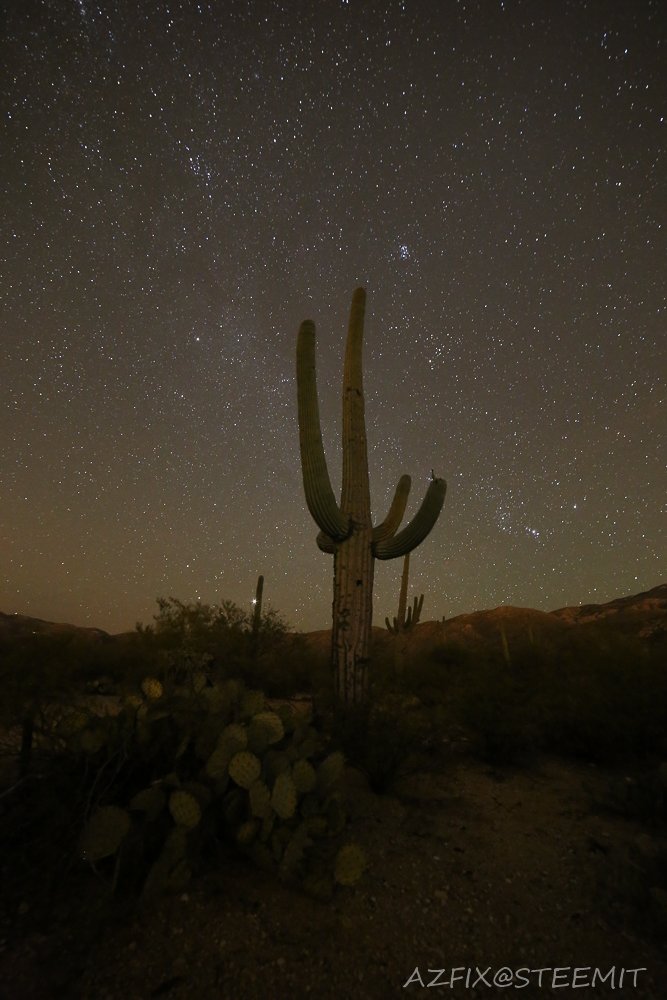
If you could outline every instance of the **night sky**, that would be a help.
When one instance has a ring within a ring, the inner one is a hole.
[[[433,470],[448,481],[447,501],[435,530],[412,556],[410,595],[425,592],[424,620],[507,604],[549,609],[639,592],[667,580],[665,423],[667,208],[667,6],[664,1],[510,0],[340,0],[168,2],[13,0],[2,22],[0,169],[1,311],[0,610],[119,631],[152,619],[157,595],[215,603],[229,598],[248,610],[260,572],[267,602],[298,629],[330,624],[333,560],[319,551],[303,494],[296,413],[295,352],[299,322],[315,320],[322,429],[334,490],[340,490],[341,364],[353,288],[366,286],[365,390],[374,521],[383,520],[401,473],[414,479],[407,517],[420,503]],[[374,623],[396,612],[402,560],[376,564]]]

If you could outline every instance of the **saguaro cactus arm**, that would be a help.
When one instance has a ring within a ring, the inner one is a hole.
[[[337,542],[349,535],[350,525],[349,518],[343,515],[335,499],[328,472],[322,440],[317,393],[315,361],[315,324],[311,321],[304,321],[299,329],[297,349],[297,382],[299,431],[304,490],[309,510],[319,528]]]
[[[316,542],[319,549],[328,554],[334,554],[336,544],[329,534],[321,530],[316,537]]]
[[[374,554],[376,558],[383,560],[395,558],[408,553],[418,546],[429,533],[435,524],[443,506],[446,492],[446,482],[442,479],[435,479],[430,483],[421,506],[414,517],[402,531],[390,538],[379,542],[374,545]]]
[[[372,534],[373,542],[379,542],[391,537],[395,534],[404,515],[411,486],[411,479],[409,475],[403,475],[398,482],[393,500],[386,518],[383,522],[375,527]]]

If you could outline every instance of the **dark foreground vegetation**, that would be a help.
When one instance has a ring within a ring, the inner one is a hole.
[[[364,774],[374,791],[382,794],[410,772],[437,769],[453,744],[491,765],[527,768],[544,755],[593,764],[609,772],[608,793],[591,801],[591,808],[639,821],[650,839],[650,847],[631,861],[621,878],[623,901],[633,908],[643,932],[664,934],[667,927],[667,681],[664,638],[650,643],[603,628],[572,629],[557,641],[536,640],[535,636],[473,652],[462,643],[439,641],[426,653],[411,658],[400,636],[376,634],[369,707],[342,715],[336,710],[326,648],[290,632],[286,623],[273,611],[254,619],[229,602],[219,606],[161,600],[153,625],[124,636],[91,639],[70,635],[37,635],[4,641],[0,654],[1,719],[3,742],[0,823],[5,934],[12,934],[23,906],[38,925],[84,877],[105,888],[98,921],[88,920],[88,933],[99,933],[109,914],[185,888],[201,872],[214,874],[239,857],[324,902],[359,881],[372,858],[348,833],[345,762]]]

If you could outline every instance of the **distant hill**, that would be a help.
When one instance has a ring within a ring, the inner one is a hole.
[[[605,604],[592,604],[556,610],[551,614],[563,621],[579,625],[595,623],[604,623],[636,634],[643,638],[651,638],[667,629],[667,584],[662,584],[648,591],[632,596],[619,598]]]
[[[472,645],[485,645],[492,640],[496,642],[502,630],[508,638],[527,637],[557,639],[573,627],[581,628],[589,626],[611,630],[648,641],[667,639],[667,583],[640,594],[619,598],[604,604],[594,604],[563,608],[547,613],[528,608],[505,606],[458,616],[443,623],[429,622],[417,626],[415,634],[421,630],[430,637],[439,633],[440,640],[454,640]]]
[[[411,653],[417,654],[444,642],[456,641],[473,649],[497,645],[503,632],[509,642],[521,638],[557,640],[573,628],[603,628],[651,642],[667,642],[667,584],[662,584],[646,592],[619,598],[604,604],[589,604],[563,608],[550,612],[507,606],[464,614],[442,622],[427,621],[419,624],[408,633],[399,637],[402,642],[408,644]],[[0,640],[10,641],[36,634],[57,635],[77,635],[93,640],[127,639],[128,633],[113,637],[103,630],[47,621],[18,614],[9,615],[0,612]],[[315,655],[328,655],[331,631],[326,629],[304,634],[303,640]],[[392,643],[393,636],[385,628],[373,627],[373,641],[377,651]]]
[[[590,628],[635,637],[647,642],[667,642],[667,583],[645,592],[599,605],[585,605],[545,612],[529,608],[506,606],[459,615],[444,622],[425,621],[396,638],[384,628],[373,627],[373,643],[375,652],[381,654],[396,641],[410,658],[425,654],[444,643],[455,642],[473,651],[500,647],[503,633],[510,645],[518,641],[549,642],[556,645],[565,640],[570,630]],[[314,655],[323,658],[329,655],[331,631],[327,629],[305,634],[304,640]]]
[[[109,639],[110,635],[105,631],[94,628],[89,628],[63,623],[55,623],[19,614],[7,614],[0,612],[0,639],[7,640],[17,639],[33,635],[75,635],[92,639]]]

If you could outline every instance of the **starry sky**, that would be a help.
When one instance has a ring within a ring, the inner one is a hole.
[[[366,286],[365,389],[372,506],[376,523],[384,518],[400,474],[414,479],[408,517],[418,508],[433,470],[448,481],[447,502],[434,531],[411,558],[411,595],[425,593],[424,620],[507,604],[547,609],[639,592],[667,580],[665,435],[667,202],[667,6],[663,0],[436,0],[107,0],[9,0],[1,23],[0,228],[0,339],[0,610],[118,631],[152,620],[157,595],[215,603],[229,598],[248,610],[261,572],[266,602],[298,629],[325,628],[330,622],[333,560],[319,551],[303,494],[296,413],[295,350],[299,323],[315,320],[322,431],[334,490],[340,489],[341,381],[345,332],[353,288]],[[402,560],[376,563],[374,623],[396,612]]]

